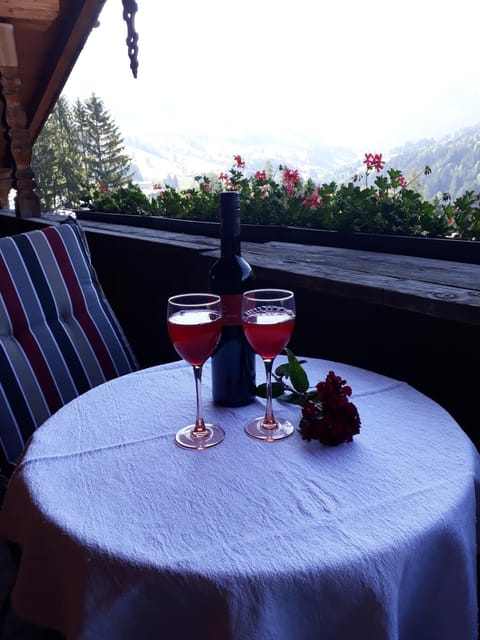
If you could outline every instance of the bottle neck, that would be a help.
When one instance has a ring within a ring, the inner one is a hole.
[[[221,235],[221,255],[223,258],[227,258],[241,255],[241,250],[240,235]]]
[[[220,232],[221,244],[221,256],[226,258],[241,255],[240,228],[240,217],[238,211],[227,210],[221,212],[221,228]]]
[[[235,256],[240,256],[241,251],[240,238],[240,194],[236,191],[229,191],[220,193],[220,220],[221,256],[227,258]]]

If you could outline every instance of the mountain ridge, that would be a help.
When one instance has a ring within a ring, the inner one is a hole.
[[[218,175],[229,170],[233,165],[233,156],[239,154],[246,161],[246,175],[265,168],[267,162],[274,170],[280,165],[298,169],[304,178],[310,178],[318,183],[334,181],[344,182],[363,169],[363,159],[365,152],[380,152],[375,149],[361,150],[339,146],[327,145],[286,134],[265,139],[256,134],[245,137],[183,136],[177,133],[163,136],[158,140],[131,136],[124,139],[127,153],[131,156],[135,182],[147,186],[157,183],[183,188],[192,187],[196,175]],[[409,141],[395,147],[383,154],[386,164],[385,169],[394,168],[401,170],[408,181],[421,172],[427,164],[433,172],[419,181],[418,187],[426,197],[431,198],[441,193],[449,192],[453,199],[466,190],[480,190],[480,123],[472,126],[464,127],[439,138],[425,138],[415,141]]]

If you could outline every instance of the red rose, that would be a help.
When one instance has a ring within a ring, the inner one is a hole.
[[[315,403],[309,400],[302,406],[302,418],[300,422],[300,431],[303,439],[309,440],[316,439],[325,445],[335,446],[343,442],[352,442],[353,436],[359,433],[361,423],[357,408],[348,398],[352,392],[351,387],[347,386],[345,381],[331,370],[324,381],[317,384],[317,391],[319,403]]]

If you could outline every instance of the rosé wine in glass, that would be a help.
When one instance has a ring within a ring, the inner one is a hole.
[[[287,345],[293,332],[295,320],[295,316],[282,310],[262,313],[252,313],[247,320],[242,323],[245,334],[254,351],[264,359],[275,358]]]
[[[274,358],[286,347],[293,332],[295,321],[295,304],[294,295],[291,291],[278,289],[258,289],[245,292],[242,299],[242,325],[247,339],[254,350],[264,361],[266,373],[266,407],[265,416],[253,419],[245,425],[245,431],[251,437],[271,442],[288,437],[294,432],[294,426],[287,420],[275,417],[273,411],[271,377]]]
[[[214,446],[222,442],[225,436],[223,429],[217,425],[206,423],[203,417],[203,408],[201,390],[201,377],[203,365],[213,352],[219,341],[223,324],[222,320],[221,299],[218,295],[198,293],[177,295],[169,298],[167,310],[167,323],[170,340],[178,354],[193,367],[196,389],[196,418],[195,423],[182,428],[176,433],[175,440],[180,447],[201,450]]]
[[[220,313],[211,311],[186,310],[177,312],[170,316],[168,320],[168,328],[170,339],[175,349],[180,356],[192,365],[203,365],[204,363],[213,352],[219,340],[219,336],[222,328],[222,318]]]

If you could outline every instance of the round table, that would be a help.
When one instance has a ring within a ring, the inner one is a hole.
[[[223,444],[201,452],[182,449],[174,445],[174,432],[194,418],[194,383],[191,367],[179,361],[124,376],[95,388],[65,406],[36,431],[9,486],[0,518],[0,533],[20,546],[21,560],[12,598],[14,610],[32,623],[62,631],[68,639],[95,640],[183,640],[341,640],[346,639],[473,640],[477,637],[475,485],[479,477],[479,455],[470,440],[444,409],[406,384],[357,367],[308,358],[304,366],[313,385],[333,370],[348,381],[362,421],[361,431],[352,442],[333,447],[303,441],[299,433],[275,443],[252,440],[242,430],[247,419],[263,413],[263,401],[235,409],[216,407],[211,403],[209,363],[204,369],[204,418],[217,420],[227,432]],[[274,409],[299,424],[300,407],[274,402]],[[258,361],[257,381],[264,380],[263,365]]]

